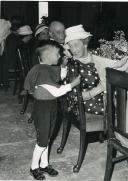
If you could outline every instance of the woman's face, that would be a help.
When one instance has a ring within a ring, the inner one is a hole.
[[[40,34],[39,32],[38,39],[39,41],[44,40],[48,40],[49,39],[49,35],[47,27],[46,29],[44,29]]]
[[[83,57],[85,54],[85,46],[83,41],[81,40],[71,40],[68,44],[71,51],[74,57],[79,58]]]
[[[32,35],[28,35],[24,36],[25,37],[21,40],[25,43],[27,43],[32,39]]]

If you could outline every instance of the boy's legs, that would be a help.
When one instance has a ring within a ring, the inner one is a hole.
[[[36,144],[35,147],[34,152],[33,150],[33,155],[31,167],[32,170],[39,168],[39,162],[42,154],[46,148],[47,147],[41,147]],[[47,165],[46,164],[46,166],[47,166]]]
[[[53,134],[54,129],[56,120],[57,108],[57,106],[56,101],[46,101],[46,104],[48,105],[45,106],[46,110],[45,112],[48,114],[46,114],[47,120],[48,119],[49,119],[49,129],[48,133],[49,131],[48,138],[48,144],[50,141],[50,139]],[[55,169],[54,170],[50,164],[49,166],[48,155],[48,150],[49,146],[47,146],[47,147],[42,153],[40,163],[40,169],[45,173],[49,174],[50,176],[54,176],[58,175],[58,173]],[[47,116],[49,115],[49,117],[48,117]]]
[[[40,162],[40,169],[43,173],[45,172],[52,176],[54,176],[58,174],[59,173],[52,168],[48,166],[48,143],[51,135],[50,131],[51,123],[51,111],[53,111],[56,105],[54,102],[55,101],[35,101],[34,104],[32,116],[33,117],[36,130],[37,134],[37,144],[34,150],[33,155],[32,163],[31,168],[34,169],[39,168],[39,160]],[[41,170],[42,167],[43,170]]]
[[[42,154],[44,155],[46,164],[48,162],[47,159],[48,161],[47,154],[47,150],[45,154],[44,153],[47,147],[49,134],[48,132],[50,124],[48,120],[49,120],[49,115],[47,111],[45,111],[45,102],[43,101],[39,101],[35,100],[34,103],[33,107],[32,118],[33,118],[36,131],[37,137],[37,143],[34,150],[33,155],[31,167],[30,171],[34,177],[36,179],[40,179],[40,177],[44,176],[42,171],[40,171],[39,163],[41,158],[41,156]],[[36,171],[34,170],[38,170],[38,173],[34,174],[36,173],[33,174],[33,171]],[[41,180],[43,180],[42,178]]]
[[[47,167],[49,163],[48,162],[48,146],[47,146],[42,153],[40,163],[40,167],[43,168]]]
[[[32,162],[30,170],[31,175],[37,180],[44,180],[45,178],[45,177],[41,171],[40,170],[39,166],[39,162],[41,155],[45,148],[41,147],[36,144],[35,147],[34,152],[33,150],[33,155]]]

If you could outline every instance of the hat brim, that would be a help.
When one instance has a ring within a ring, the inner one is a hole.
[[[44,27],[41,27],[38,29],[37,30],[35,33],[35,37],[39,34],[45,29],[49,29],[48,28],[47,26],[42,26]]]
[[[34,32],[30,31],[32,32],[27,32],[17,33],[20,35],[30,35]]]
[[[84,39],[94,36],[93,35],[89,33],[87,36],[87,34],[83,35],[85,34],[81,35],[75,35],[77,34],[73,35],[73,33],[71,36],[67,36],[65,39],[65,44],[66,44],[71,41],[73,40],[77,40]]]

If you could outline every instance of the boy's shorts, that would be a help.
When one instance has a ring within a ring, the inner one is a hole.
[[[42,147],[46,147],[47,146],[50,139],[53,133],[56,122],[57,110],[57,101],[55,100],[35,100],[34,102],[32,114],[32,118],[34,121],[34,123],[37,135],[37,144]]]

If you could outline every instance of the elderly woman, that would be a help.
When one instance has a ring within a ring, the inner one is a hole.
[[[48,26],[47,26],[43,23],[42,23],[38,25],[37,26],[35,30],[35,36],[38,41],[45,40],[49,39],[49,33]]]
[[[22,62],[26,72],[24,73],[26,73],[25,76],[31,67],[31,50],[30,52],[31,48],[30,43],[32,39],[32,33],[33,33],[30,26],[29,25],[25,25],[21,27],[17,30],[17,34],[18,34],[21,41],[21,42],[18,48],[20,50],[20,54],[22,55],[20,55],[22,59]]]
[[[81,79],[81,89],[84,102],[85,106],[85,111],[92,114],[97,114],[102,115],[104,112],[104,94],[106,90],[106,86],[105,69],[107,67],[112,67],[121,70],[127,66],[127,57],[120,61],[113,61],[109,59],[101,57],[91,54],[92,53],[88,51],[88,44],[90,39],[92,35],[88,32],[85,31],[82,25],[78,25],[76,26],[70,27],[66,29],[66,34],[65,43],[68,47],[72,54],[72,60],[71,58],[67,65],[68,66],[68,70],[67,81],[68,81],[73,78],[76,74],[80,74],[82,78]],[[68,109],[73,111],[77,116],[78,114],[78,109],[76,95],[76,89],[69,94],[67,99],[68,101]]]
[[[98,131],[107,131],[103,120],[103,116],[105,112],[104,97],[106,90],[106,82],[105,67],[112,67],[124,71],[128,70],[128,57],[126,57],[120,61],[116,61],[101,57],[92,54],[88,50],[88,44],[90,39],[92,35],[88,32],[85,31],[82,25],[77,25],[79,26],[74,26],[66,29],[66,33],[65,44],[72,54],[72,58],[68,58],[67,67],[68,72],[66,77],[65,84],[71,81],[79,74],[81,75],[81,81],[80,85],[67,94],[65,98],[66,99],[64,108],[63,112],[66,119],[64,119],[63,133],[61,144],[57,151],[59,153],[61,153],[64,147],[66,142],[69,129],[68,128],[69,124],[68,123],[71,119],[76,126],[80,126],[80,143],[78,159],[77,163],[73,169],[74,172],[78,172],[81,166],[87,147],[88,141],[86,141],[86,136],[85,131],[89,132]],[[85,122],[84,115],[84,110],[86,113],[86,120]],[[64,63],[66,62],[64,58]]]
[[[97,114],[103,114],[104,108],[103,99],[104,89],[105,91],[104,86],[101,81],[94,62],[94,58],[91,53],[87,49],[89,41],[92,35],[84,30],[82,25],[78,25],[78,26],[71,27],[67,29],[66,30],[66,37],[65,42],[68,46],[73,56],[72,64],[69,60],[68,67],[70,71],[71,69],[70,74],[68,74],[69,77],[73,76],[74,73],[77,72],[82,75],[81,76],[81,89],[84,101],[85,107],[85,111],[90,113]],[[76,98],[75,94],[76,94],[74,89],[74,92],[70,93],[69,104],[69,109],[73,109],[74,113],[77,115],[78,110],[75,102]]]
[[[39,24],[38,24],[35,29],[35,40],[33,48],[32,59],[32,66],[35,66],[33,65],[39,64],[39,59],[36,53],[36,49],[38,45],[39,42],[43,40],[48,40],[49,38],[49,31],[48,26],[43,23]]]

